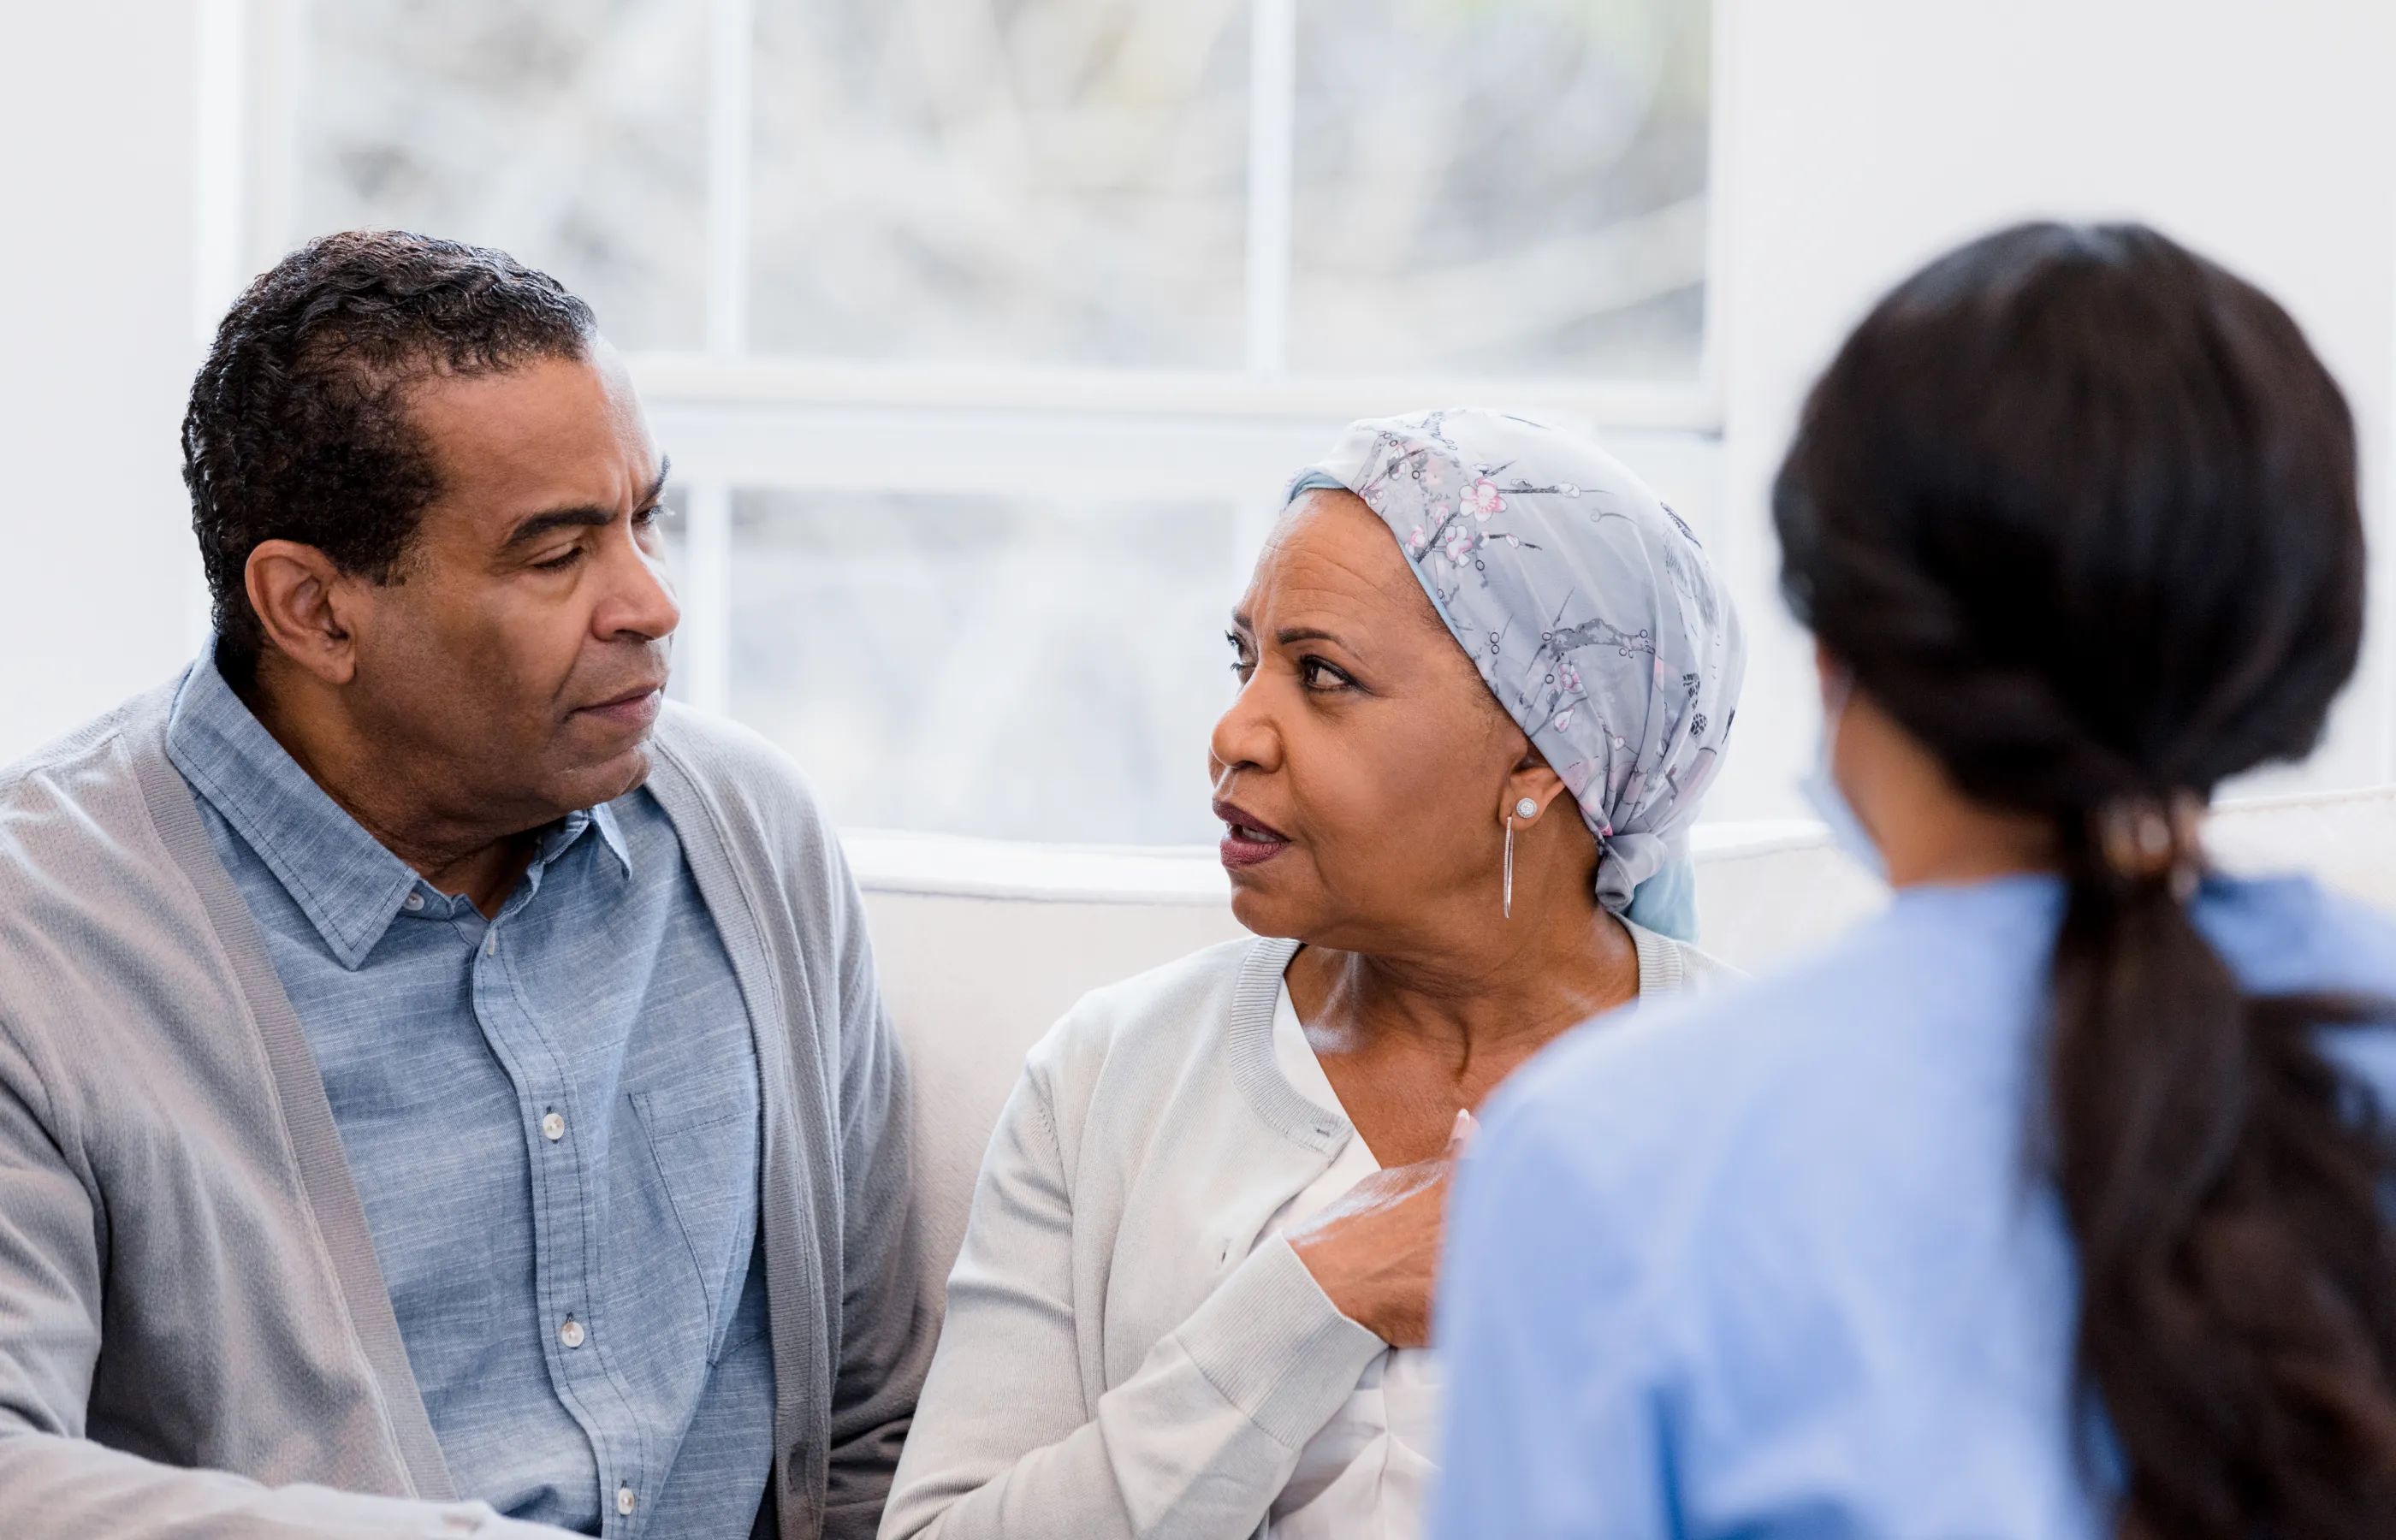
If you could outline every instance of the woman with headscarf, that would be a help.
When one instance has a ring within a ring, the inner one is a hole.
[[[1238,697],[1214,732],[1212,767],[1236,915],[1256,934],[1085,997],[1033,1051],[986,1156],[940,1340],[882,1526],[885,1538],[1408,1537],[1419,1533],[1440,1394],[1428,1322],[1447,1180],[1473,1108],[1516,1066],[1578,1022],[1720,975],[1695,947],[1685,838],[1729,732],[1744,657],[1737,618],[1690,530],[1612,458],[1573,434],[1487,411],[1454,411],[1354,425],[1330,458],[1299,478],[1232,622]]]

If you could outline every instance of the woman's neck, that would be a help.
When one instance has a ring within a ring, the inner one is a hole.
[[[1861,690],[1854,690],[1840,711],[1834,758],[1835,773],[1848,801],[1882,855],[1892,887],[1972,883],[2022,872],[2054,870],[2058,863],[2055,827],[2048,818],[1984,804],[1964,794],[1932,752]]]
[[[1635,944],[1623,923],[1598,909],[1584,889],[1573,912],[1542,925],[1527,924],[1524,909],[1496,934],[1460,923],[1440,933],[1444,944],[1363,952],[1306,946],[1292,961],[1285,976],[1308,1041],[1338,1099],[1373,1155],[1385,1166],[1431,1159],[1446,1146],[1458,1109],[1476,1108],[1512,1072],[1559,1035],[1592,1016],[1628,1002],[1638,995],[1639,969]]]
[[[1489,1088],[1514,1066],[1577,1022],[1635,998],[1640,981],[1636,948],[1627,927],[1585,896],[1569,907],[1539,905],[1551,917],[1542,924],[1519,909],[1512,920],[1438,945],[1371,954],[1308,946],[1293,959],[1286,976],[1294,1004],[1319,1055],[1395,1056],[1444,1067],[1458,1087]]]

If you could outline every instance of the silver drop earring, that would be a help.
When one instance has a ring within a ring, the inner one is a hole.
[[[1533,799],[1525,797],[1518,800],[1505,820],[1505,839],[1503,859],[1503,893],[1502,903],[1504,918],[1511,920],[1514,858],[1514,817],[1519,816],[1526,820],[1537,815],[1537,805]]]

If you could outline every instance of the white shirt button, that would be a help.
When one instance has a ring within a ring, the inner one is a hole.
[[[560,1328],[559,1338],[563,1345],[569,1349],[579,1348],[586,1339],[585,1328],[577,1321],[569,1317]]]
[[[410,911],[420,911],[424,907],[425,901],[420,892],[410,891],[404,898],[404,907]]]
[[[616,1495],[616,1508],[619,1515],[630,1516],[636,1510],[636,1495],[630,1486],[619,1486]]]
[[[554,1142],[562,1139],[566,1126],[562,1115],[552,1110],[544,1115],[540,1122],[540,1130],[546,1138]]]
[[[487,934],[485,952],[487,957],[495,957],[498,945],[498,938],[495,929]]]

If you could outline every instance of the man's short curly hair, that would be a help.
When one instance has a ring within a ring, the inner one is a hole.
[[[406,389],[433,374],[486,374],[539,359],[586,357],[596,328],[591,308],[555,280],[498,251],[403,232],[351,232],[319,237],[291,253],[251,285],[228,312],[194,380],[182,429],[183,473],[214,610],[220,667],[241,681],[251,675],[266,639],[246,592],[246,563],[260,542],[281,538],[319,548],[343,571],[393,581],[424,510],[443,490],[432,447],[406,414]]]

